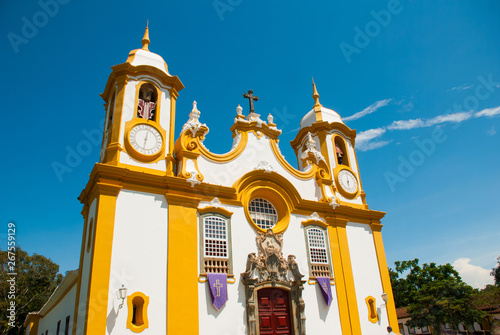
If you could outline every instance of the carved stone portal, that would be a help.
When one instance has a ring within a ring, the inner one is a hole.
[[[276,235],[270,228],[266,233],[258,233],[256,239],[258,250],[258,255],[252,253],[248,254],[246,271],[241,273],[242,281],[245,285],[246,299],[246,306],[248,326],[248,335],[259,335],[259,323],[257,293],[259,289],[270,287],[277,287],[289,292],[290,298],[290,318],[293,324],[294,334],[299,335],[305,335],[305,304],[302,298],[303,284],[306,282],[302,280],[303,275],[300,272],[294,255],[290,255],[285,259],[282,252],[283,246],[283,239],[281,234]]]

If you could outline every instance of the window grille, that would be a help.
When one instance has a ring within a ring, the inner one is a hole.
[[[311,275],[314,277],[331,277],[331,273],[328,259],[327,246],[325,239],[325,234],[323,230],[316,228],[308,228],[307,232],[309,251],[310,262],[311,268]]]
[[[274,206],[268,201],[264,199],[260,198],[256,198],[250,201],[248,208],[250,216],[256,225],[260,228],[265,230],[273,228],[277,224],[278,218],[277,212]]]
[[[206,273],[225,273],[229,274],[229,258],[228,241],[227,220],[217,216],[208,216],[203,219],[204,225],[204,269]]]

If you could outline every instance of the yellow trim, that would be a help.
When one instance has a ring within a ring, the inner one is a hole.
[[[291,208],[288,204],[291,201],[286,201],[280,192],[275,190],[272,184],[263,182],[254,184],[246,190],[242,197],[242,202],[247,220],[256,231],[265,232],[268,230],[260,228],[253,220],[250,215],[248,208],[250,201],[256,198],[262,198],[270,202],[276,209],[278,216],[278,220],[276,224],[272,229],[275,234],[283,233],[289,225]]]
[[[335,276],[337,284],[337,294],[339,302],[339,310],[341,318],[341,323],[344,334],[361,334],[361,329],[357,302],[354,281],[350,256],[346,229],[347,219],[333,218],[327,217],[327,222],[330,224],[329,231],[331,252]]]
[[[354,140],[356,136],[356,130],[351,129],[344,124],[340,122],[332,122],[322,121],[320,122],[316,122],[309,126],[300,129],[295,138],[295,139],[290,142],[294,150],[298,150],[304,137],[310,132],[311,134],[315,134],[319,132],[324,131],[329,132],[333,130],[338,130],[344,134],[351,142],[354,147]]]
[[[141,49],[137,49],[130,52],[129,57],[126,62],[121,64],[117,65],[111,67],[113,71],[110,75],[104,91],[101,95],[106,102],[108,100],[104,98],[109,96],[112,84],[117,78],[125,75],[128,76],[128,75],[136,77],[142,75],[151,76],[158,80],[161,84],[165,86],[174,88],[178,92],[185,87],[177,76],[173,76],[155,67],[148,65],[142,65],[134,66],[128,62],[133,60],[130,56],[135,57],[135,52]]]
[[[198,285],[197,281],[198,275],[198,226],[197,209],[185,205],[180,201],[166,195],[169,206],[168,209],[168,248],[167,281],[167,334],[198,334],[199,330],[198,301]]]
[[[259,126],[257,121],[245,122],[238,122],[239,120],[233,124],[230,129],[233,134],[236,134],[236,131],[241,133],[246,132],[253,132],[256,137],[260,139],[264,134],[271,139],[277,139],[282,132],[279,130],[270,128],[270,125],[262,122]]]
[[[337,165],[334,170],[334,172],[335,184],[338,185],[337,189],[341,195],[342,194],[345,197],[349,199],[354,199],[358,197],[360,192],[360,185],[359,180],[357,176],[349,166],[343,165]],[[347,170],[352,173],[352,174],[356,180],[357,187],[355,191],[351,193],[344,189],[340,183],[339,179],[338,178],[339,172],[342,170]],[[350,202],[349,205],[351,205]]]
[[[113,240],[116,205],[117,197],[122,187],[114,185],[102,183],[96,183],[95,187],[95,191],[97,199],[97,212],[95,218],[94,241],[94,246],[92,249],[92,256],[89,283],[87,311],[85,317],[85,329],[84,334],[101,334],[106,332],[106,313],[98,313],[107,305],[110,276],[112,245]],[[92,322],[89,322],[89,314],[91,314]]]
[[[330,240],[330,244],[334,276],[336,283],[336,289],[338,305],[342,334],[352,334],[350,320],[346,288],[344,276],[343,272],[342,261],[340,250],[340,244],[339,246],[337,227],[329,226],[328,229],[328,235]]]
[[[223,208],[219,207],[208,206],[208,207],[199,208],[198,211],[199,214],[213,213],[217,213],[229,218],[232,216],[233,212],[231,212]]]
[[[328,228],[328,224],[324,222],[319,220],[309,219],[308,220],[302,221],[301,224],[305,227],[312,225],[315,225],[319,226],[324,229]]]
[[[207,274],[205,273],[201,273],[198,278],[198,282],[200,283],[204,283],[208,281]],[[236,277],[235,279],[234,274],[228,274],[227,277],[227,283],[234,284],[236,281]]]
[[[281,154],[278,148],[278,141],[270,138],[269,142],[274,155],[280,164],[284,169],[295,177],[305,181],[314,177],[317,171],[317,169],[315,165],[312,166],[311,169],[305,172],[300,171],[291,166]]]
[[[368,320],[373,323],[376,323],[379,319],[378,312],[377,314],[376,299],[374,298],[375,297],[369,296],[365,298],[365,301],[367,306],[368,312]]]
[[[170,119],[169,140],[168,155],[173,158],[174,149],[175,143],[175,128],[176,100],[178,96],[178,92],[173,88],[169,90],[170,96]],[[174,168],[174,161],[173,164],[167,164],[167,175],[174,175],[175,166]]]
[[[148,315],[147,310],[149,302],[149,297],[144,294],[145,293],[140,292],[136,292],[126,297],[127,299],[128,314],[127,321],[127,329],[129,329],[135,333],[139,333],[149,327]],[[136,298],[140,298],[143,300],[142,303],[136,311],[137,315],[136,317],[136,321],[137,325],[132,323],[134,311],[133,310],[133,302]]]
[[[389,324],[394,329],[398,329],[398,323],[396,311],[391,283],[386,258],[382,237],[381,231],[382,225],[378,224],[371,224],[372,232],[377,258],[383,290],[387,295],[388,299],[386,304],[386,308],[388,317]]]
[[[113,119],[113,123],[109,131],[108,143],[105,149],[105,154],[103,159],[103,163],[107,163],[115,165],[119,164],[119,155],[122,150],[120,143],[120,133],[125,97],[125,88],[129,78],[126,74],[122,76],[115,78],[112,88],[109,80],[108,83],[110,90],[114,88],[113,94],[116,94],[115,99],[115,106]],[[108,98],[109,92],[105,96],[104,93],[100,95],[104,99]]]
[[[356,164],[358,175],[357,173],[358,179],[359,187],[361,191],[360,194],[365,209],[369,209],[369,207],[366,202],[366,195],[364,191],[363,192],[362,184],[360,176],[359,164],[358,164],[356,151],[354,146],[353,144],[354,159]]]

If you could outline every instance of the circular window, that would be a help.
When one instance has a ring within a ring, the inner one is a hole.
[[[278,220],[278,215],[276,210],[272,203],[262,198],[256,198],[251,200],[249,204],[248,209],[250,216],[256,225],[260,228],[265,230],[273,228],[277,224]]]

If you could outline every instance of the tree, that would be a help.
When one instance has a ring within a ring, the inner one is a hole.
[[[493,268],[490,274],[490,275],[494,277],[495,284],[496,286],[500,286],[500,256],[498,256],[497,259],[497,264],[495,268]]]
[[[58,274],[59,266],[46,257],[36,254],[30,255],[18,246],[15,251],[11,252],[0,250],[0,262],[1,266],[0,277],[0,310],[7,311],[13,302],[15,302],[15,327],[10,326],[7,312],[2,312],[0,316],[0,335],[20,334],[24,333],[23,323],[28,313],[40,310],[62,280],[62,275]],[[15,287],[16,292],[12,294]],[[16,275],[11,275],[11,273],[16,273]],[[10,263],[14,260],[15,263]]]
[[[475,321],[480,322],[484,314],[473,304],[473,288],[463,282],[458,273],[450,264],[438,265],[434,263],[424,264],[420,268],[418,259],[407,261],[395,262],[395,270],[390,269],[390,275],[397,307],[406,307],[411,319],[407,325],[420,327],[432,325],[434,334],[441,334],[441,326],[448,324],[452,325],[454,329],[458,329],[458,324],[471,325]],[[406,273],[406,277],[399,277]]]

